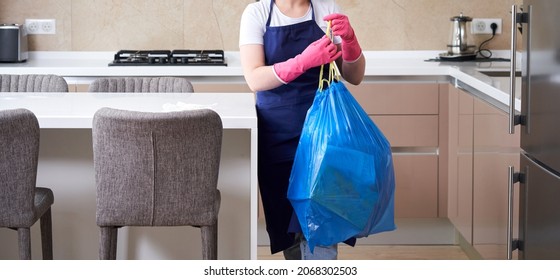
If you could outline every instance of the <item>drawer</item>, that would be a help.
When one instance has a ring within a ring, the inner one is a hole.
[[[368,114],[391,115],[395,114],[399,115],[414,114],[412,115],[423,114],[439,114],[439,85],[436,83],[363,83],[357,86],[346,85],[356,99]]]
[[[374,122],[383,133],[389,141],[392,147],[438,147],[438,140],[439,136],[438,131],[438,125],[439,119],[437,115],[407,115],[403,116],[391,115],[378,116],[370,116]]]

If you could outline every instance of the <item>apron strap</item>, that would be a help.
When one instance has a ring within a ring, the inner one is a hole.
[[[270,25],[272,12],[275,2],[275,0],[271,0],[270,5],[270,9],[266,25],[266,27],[269,27]]]

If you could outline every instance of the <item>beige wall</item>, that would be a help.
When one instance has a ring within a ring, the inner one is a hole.
[[[82,0],[0,0],[0,23],[23,23],[26,18],[56,18],[56,35],[30,35],[30,50],[67,51],[113,51],[121,49],[223,49],[231,51],[238,51],[239,18],[246,5],[253,0]],[[450,17],[455,16],[462,12],[467,16],[483,18],[502,18],[504,32],[489,43],[487,47],[493,49],[509,49],[510,11],[513,3],[521,4],[521,0],[340,0],[338,2],[344,12],[349,16],[364,50],[445,50],[451,27]],[[468,35],[473,44],[478,44],[489,37],[489,35]]]

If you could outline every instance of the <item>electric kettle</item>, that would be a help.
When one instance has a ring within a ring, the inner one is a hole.
[[[452,17],[450,19],[452,23],[452,29],[450,35],[450,40],[447,46],[448,52],[446,53],[440,54],[440,58],[452,58],[469,59],[473,59],[476,57],[475,50],[476,46],[468,44],[468,40],[467,31],[469,30],[467,26],[472,21],[472,17],[464,16],[462,12],[460,15]]]
[[[448,53],[452,55],[458,55],[473,54],[475,50],[475,45],[469,45],[468,43],[467,30],[468,32],[467,24],[471,22],[473,18],[465,16],[461,12],[460,15],[449,18],[452,22],[452,30],[450,34],[450,41],[448,45]]]

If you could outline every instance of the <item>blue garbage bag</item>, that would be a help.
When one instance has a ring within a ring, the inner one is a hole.
[[[342,82],[333,81],[326,89],[319,89],[312,105],[307,114],[292,168],[287,195],[293,207],[302,231],[312,251],[316,245],[329,246],[354,237],[358,238],[381,232],[394,230],[394,202],[395,180],[390,143],[354,98]]]

